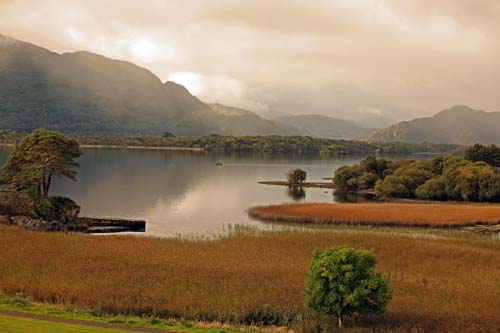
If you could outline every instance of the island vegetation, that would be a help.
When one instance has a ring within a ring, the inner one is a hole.
[[[482,160],[473,161],[455,156],[445,156],[427,160],[402,160],[390,161],[382,158],[368,157],[355,165],[342,167],[335,171],[334,184],[338,189],[346,191],[374,190],[379,197],[400,198],[411,198],[429,200],[452,201],[487,202],[500,202],[500,173],[498,169]]]
[[[177,148],[212,151],[251,153],[278,153],[301,154],[348,155],[385,154],[441,153],[462,154],[466,147],[455,145],[423,143],[419,144],[414,144],[398,142],[378,143],[368,143],[363,141],[315,138],[307,136],[225,136],[213,134],[199,137],[176,137],[172,135],[156,136],[110,136],[88,137],[74,137],[82,146],[107,147],[144,147],[167,148]],[[0,133],[0,143],[11,144],[20,139],[23,134],[4,131]]]

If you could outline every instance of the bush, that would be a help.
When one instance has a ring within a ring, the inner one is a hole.
[[[445,200],[448,198],[446,193],[444,177],[440,176],[435,178],[430,179],[424,184],[417,188],[416,193],[417,198],[425,200]]]
[[[306,179],[307,173],[303,170],[298,168],[290,170],[287,174],[287,180],[290,185],[302,184]]]
[[[404,183],[402,179],[396,176],[388,176],[383,180],[379,180],[376,185],[375,190],[376,194],[380,196],[384,196],[402,198],[407,198],[410,196],[410,192]]]
[[[46,221],[55,221],[63,223],[68,223],[72,222],[77,218],[80,211],[80,206],[78,206],[74,200],[65,197],[57,196],[56,197],[44,198],[39,198],[37,197],[33,198],[34,204],[34,208],[33,217],[42,219]]]
[[[392,297],[392,292],[389,286],[389,280],[380,273],[375,272],[376,258],[372,252],[340,246],[328,248],[322,251],[314,251],[305,290],[305,304],[321,314],[337,317],[340,331],[342,330],[342,319],[355,313],[362,314],[379,314],[385,311],[386,306]]]

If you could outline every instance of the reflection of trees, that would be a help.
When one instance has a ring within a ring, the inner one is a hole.
[[[333,192],[334,200],[335,202],[340,203],[352,203],[369,202],[374,200],[375,196],[372,194],[368,194],[352,193],[339,191],[335,191]]]
[[[287,191],[287,195],[291,198],[296,201],[299,201],[305,198],[306,194],[304,189],[302,187],[292,186],[293,187],[288,187]]]

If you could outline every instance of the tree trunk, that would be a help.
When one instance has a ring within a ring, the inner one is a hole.
[[[342,316],[339,315],[338,320],[338,329],[339,333],[342,333],[343,331],[342,320]]]
[[[42,191],[43,193],[42,187],[43,185],[40,181],[37,185],[37,194],[39,198],[42,197]]]
[[[49,193],[49,191],[51,184],[51,174],[49,174],[46,184],[45,193],[45,198],[47,198]]]

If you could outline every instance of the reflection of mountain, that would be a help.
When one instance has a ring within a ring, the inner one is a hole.
[[[145,212],[151,209],[161,197],[172,204],[188,190],[194,182],[199,182],[203,180],[202,168],[199,167],[200,163],[210,163],[204,156],[191,152],[164,153],[144,150],[100,150],[85,150],[80,162],[81,166],[77,182],[65,181],[57,181],[54,187],[54,192],[74,198],[82,207],[82,214],[133,217],[143,217]]]

